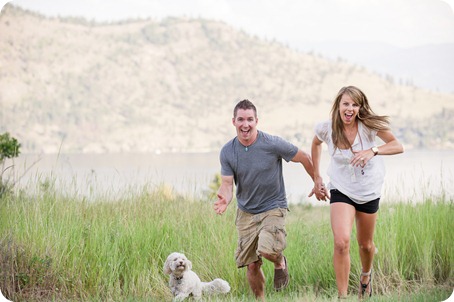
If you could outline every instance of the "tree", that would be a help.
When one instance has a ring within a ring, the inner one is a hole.
[[[17,157],[20,153],[20,146],[22,146],[18,142],[16,138],[9,136],[11,135],[7,132],[0,135],[0,163],[1,167],[0,180],[0,197],[6,192],[10,190],[13,185],[9,185],[7,178],[6,182],[3,178],[4,172],[13,166],[5,167],[5,159],[10,158]]]
[[[17,157],[20,153],[20,146],[21,146],[18,142],[16,138],[9,136],[11,135],[7,132],[1,135],[0,136],[0,163],[2,163],[3,164],[5,159],[8,158]]]

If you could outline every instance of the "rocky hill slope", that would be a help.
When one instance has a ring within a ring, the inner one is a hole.
[[[113,24],[97,24],[81,19],[48,18],[7,4],[3,9],[0,18],[0,132],[8,131],[22,143],[22,152],[67,153],[162,152],[200,152],[218,149],[236,133],[231,123],[232,110],[237,101],[248,98],[255,102],[259,111],[259,129],[282,136],[305,148],[309,147],[315,122],[328,118],[332,101],[338,90],[344,85],[355,85],[365,90],[376,113],[391,115],[394,130],[408,147],[454,148],[454,127],[451,121],[454,116],[454,95],[434,92],[407,85],[399,85],[391,76],[383,77],[357,65],[327,59],[313,54],[296,51],[276,42],[264,40],[234,29],[224,23],[201,19],[170,18],[160,22],[152,20],[131,20]]]

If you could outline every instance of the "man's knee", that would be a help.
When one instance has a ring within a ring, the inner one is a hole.
[[[283,256],[282,252],[269,254],[261,252],[260,251],[260,255],[264,258],[274,263],[280,263],[283,257]]]
[[[255,272],[260,271],[262,265],[262,261],[261,260],[257,260],[259,261],[256,261],[247,265],[247,268],[249,272]]]

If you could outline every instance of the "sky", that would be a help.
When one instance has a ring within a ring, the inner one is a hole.
[[[143,19],[150,18],[158,20],[170,16],[199,17],[223,21],[234,27],[266,39],[275,39],[290,46],[298,48],[306,43],[317,43],[327,41],[350,41],[381,42],[400,47],[413,47],[427,44],[454,43],[454,0],[287,0],[14,0],[8,2],[26,9],[41,13],[47,16],[68,16],[79,17],[102,22],[107,22],[139,18]],[[1,1],[2,7],[6,1]]]

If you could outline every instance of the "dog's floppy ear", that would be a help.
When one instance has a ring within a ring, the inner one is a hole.
[[[167,259],[164,264],[163,270],[165,274],[166,274],[170,275],[171,273],[170,265],[170,261]]]
[[[169,255],[166,260],[164,264],[163,270],[165,274],[166,274],[170,275],[172,272],[170,266],[170,265],[172,261],[173,255],[173,253]]]

